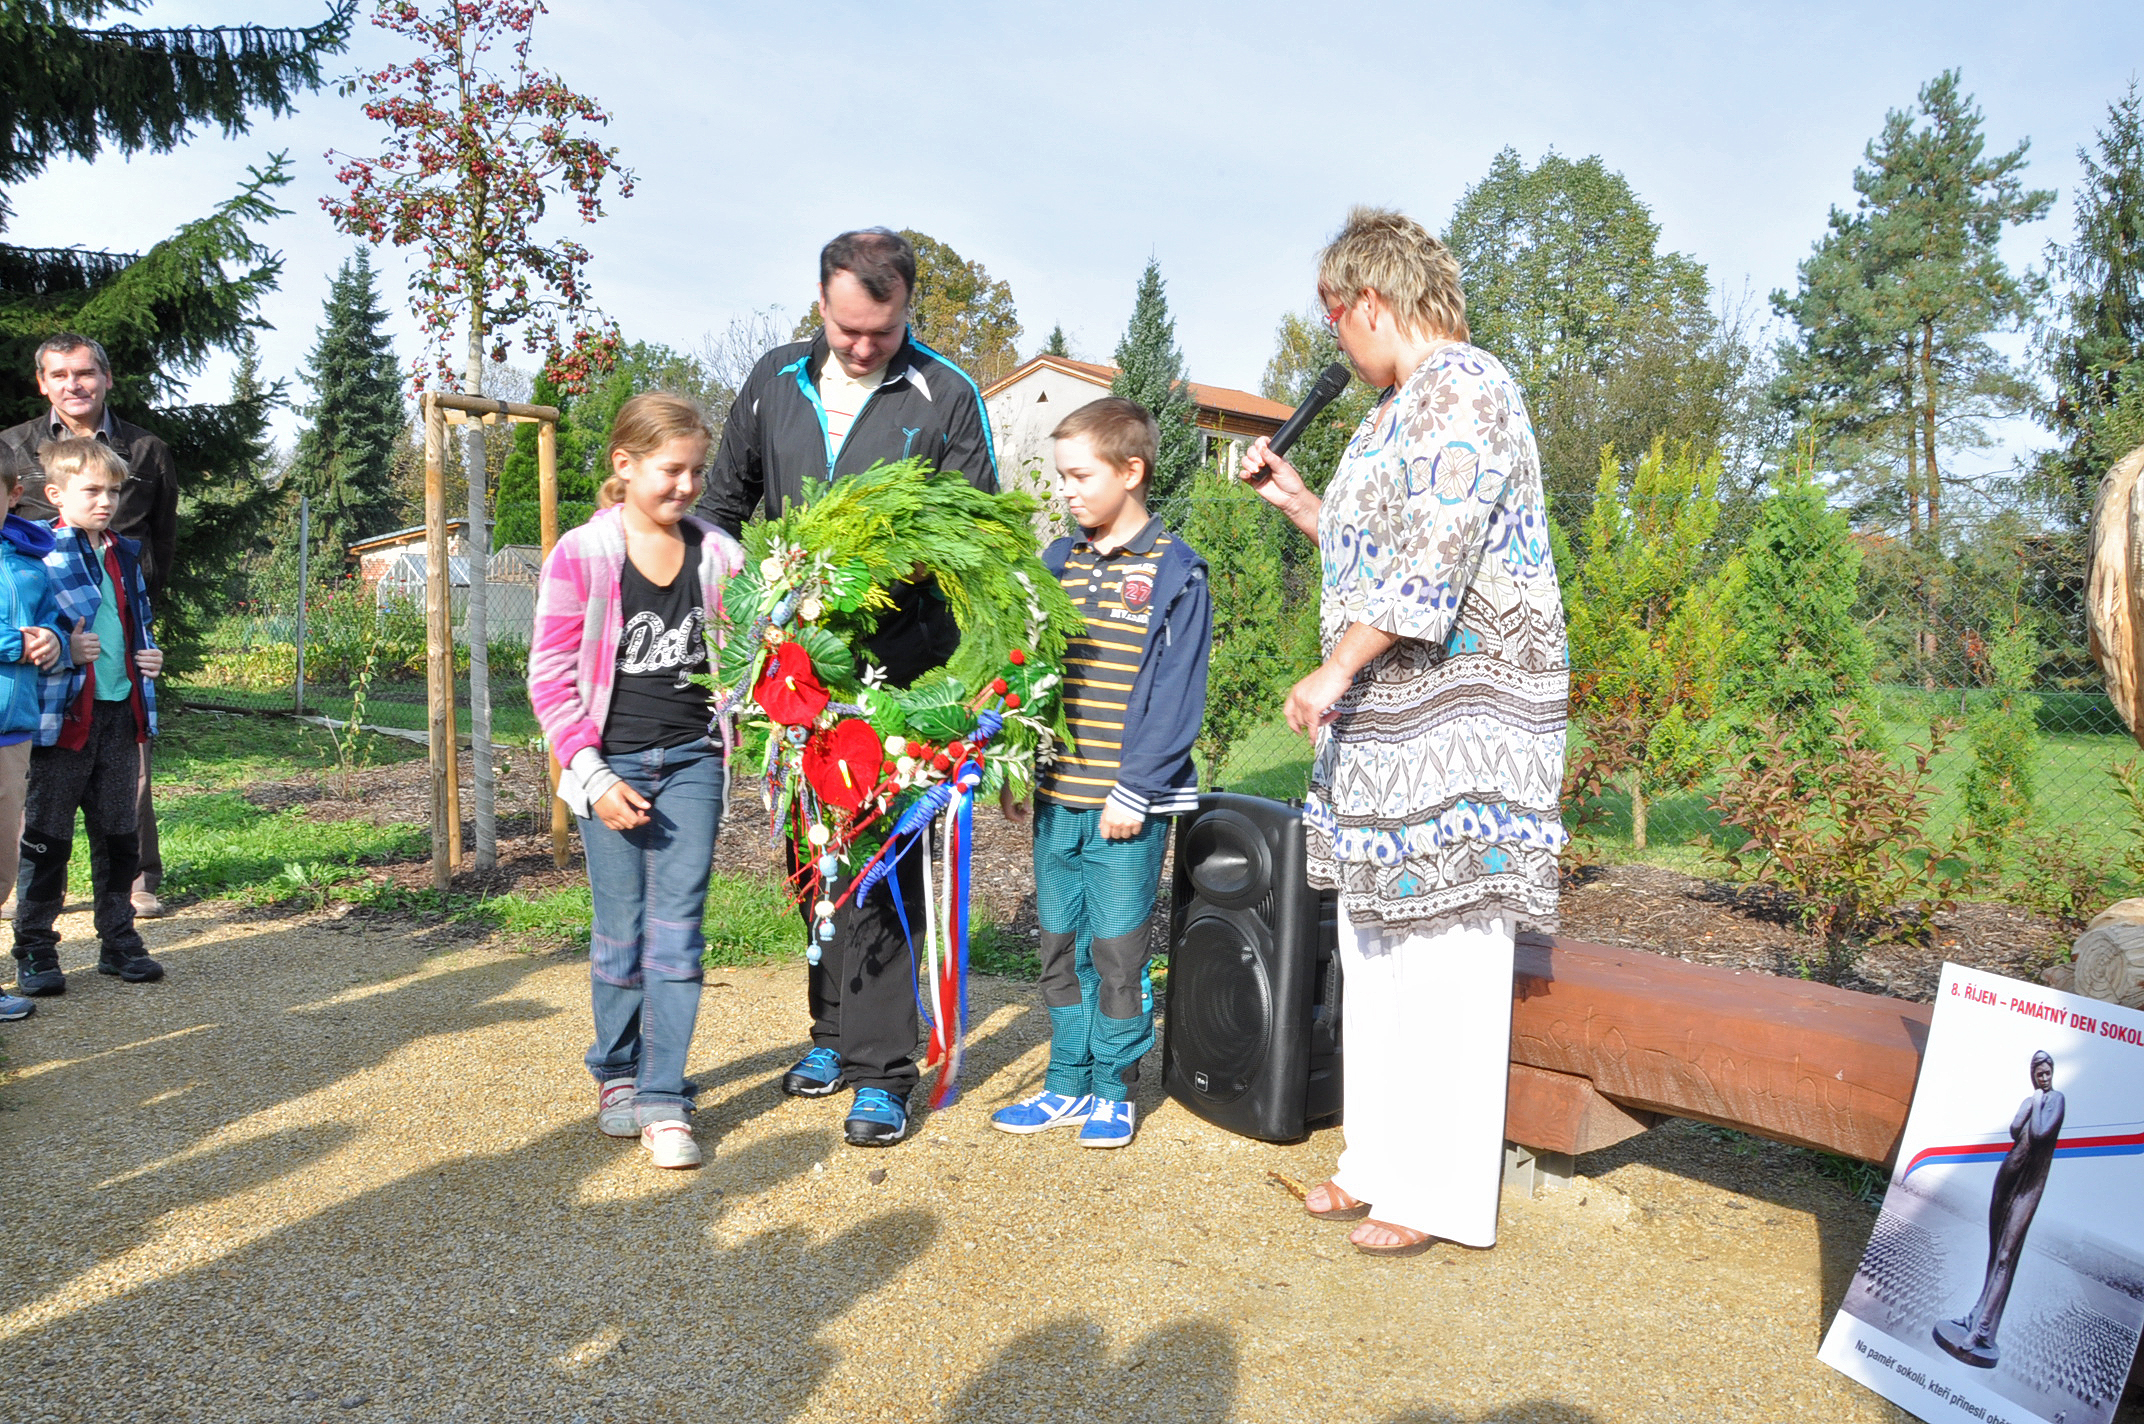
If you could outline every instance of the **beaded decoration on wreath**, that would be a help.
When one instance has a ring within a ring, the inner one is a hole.
[[[812,913],[806,960],[818,964],[842,906],[886,880],[899,901],[898,860],[921,854],[927,891],[919,1002],[932,1032],[925,1066],[941,1068],[931,1105],[947,1106],[956,1095],[966,1016],[969,869],[974,803],[1007,787],[1025,796],[1057,746],[1071,742],[1060,694],[1064,647],[1084,624],[1041,561],[1032,528],[1035,501],[1021,493],[984,494],[961,477],[906,460],[843,478],[746,532],[747,564],[725,587],[716,710],[761,733],[760,772],[772,835],[793,847],[789,893]],[[919,576],[933,583],[960,627],[960,645],[951,662],[896,690],[867,650],[881,614],[894,606],[887,586]]]

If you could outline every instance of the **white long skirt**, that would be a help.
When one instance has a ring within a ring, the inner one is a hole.
[[[1344,1149],[1333,1180],[1343,1192],[1372,1206],[1371,1218],[1472,1247],[1494,1246],[1501,1183],[1513,990],[1514,940],[1509,923],[1498,919],[1488,930],[1457,928],[1430,935],[1342,917],[1337,940],[1343,966]]]

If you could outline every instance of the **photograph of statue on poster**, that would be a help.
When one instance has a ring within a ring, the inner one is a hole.
[[[2144,1191],[2144,1013],[1953,964],[1945,966],[1913,1102],[1884,1202],[1867,1250],[1820,1351],[1820,1359],[1922,1419],[2000,1424],[2106,1424],[2119,1402],[2144,1324]]]

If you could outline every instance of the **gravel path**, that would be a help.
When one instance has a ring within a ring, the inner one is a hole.
[[[990,1421],[1542,1421],[1878,1421],[1905,1417],[1815,1362],[1814,1350],[1869,1232],[1873,1213],[1797,1155],[1672,1125],[1581,1163],[1591,1178],[1537,1202],[1507,1196],[1500,1247],[1393,1262],[1353,1256],[1339,1227],[1308,1221],[1266,1173],[1316,1180],[1331,1166],[1337,1133],[1285,1148],[1234,1139],[1157,1100],[1151,1063],[1138,1144],[1111,1155],[990,1132],[985,1112],[1039,1080],[1047,1028],[1030,985],[979,985],[970,1097],[896,1150],[868,1154],[838,1143],[839,1104],[784,1101],[774,1084],[805,1038],[800,965],[712,973],[694,1054],[708,1167],[667,1174],[592,1129],[584,959],[522,954],[353,919],[256,917],[213,903],[144,927],[172,978],[137,988],[83,972],[32,1021],[1,1028],[0,1175],[10,1230],[0,1285],[0,1419],[53,1420]],[[86,916],[73,915],[68,968],[88,970]]]

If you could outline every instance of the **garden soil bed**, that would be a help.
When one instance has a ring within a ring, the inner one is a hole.
[[[1576,866],[1565,875],[1561,933],[1572,938],[1672,955],[1692,962],[1792,976],[1822,971],[1823,945],[1799,928],[1792,906],[1777,894],[1643,864]],[[1945,960],[2032,981],[2065,954],[2073,936],[2052,920],[2004,903],[1968,903],[1938,916],[1928,942],[1884,945],[1866,950],[1840,980],[1846,987],[1921,1001],[1931,998]],[[531,767],[501,758],[498,785],[499,866],[489,873],[463,872],[454,887],[467,894],[540,893],[579,881],[579,861],[562,872],[552,862],[547,801]],[[307,817],[327,821],[361,818],[382,824],[429,822],[428,764],[410,761],[359,772],[347,787],[332,771],[248,788],[247,798],[266,807],[302,806]],[[1036,927],[1027,828],[1008,824],[993,810],[976,818],[975,891],[981,911],[1015,946],[1033,943]],[[755,786],[739,781],[715,851],[718,870],[773,881],[782,875],[780,852],[770,839]],[[384,876],[414,891],[431,885],[428,860],[381,867]],[[471,772],[466,752],[462,759],[466,845]]]

